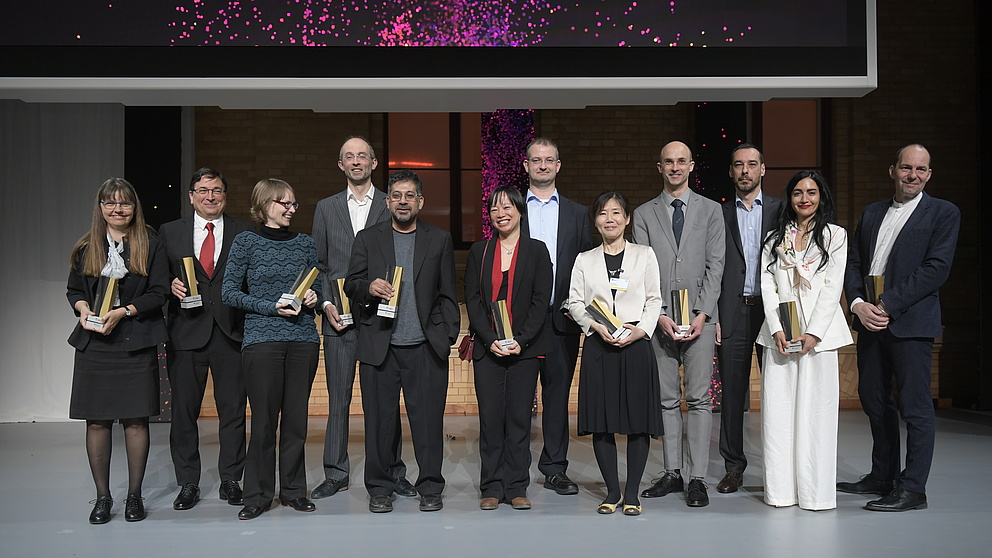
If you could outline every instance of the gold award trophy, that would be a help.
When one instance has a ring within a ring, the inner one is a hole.
[[[302,306],[302,300],[306,292],[313,284],[319,272],[315,266],[309,270],[304,269],[298,276],[291,289],[291,292],[282,294],[279,299],[279,302],[285,302],[297,312]]]
[[[391,283],[394,293],[391,299],[385,303],[380,302],[377,311],[377,316],[388,318],[396,318],[403,268],[400,266],[391,266],[387,274],[387,281]]]
[[[514,342],[511,322],[508,308],[505,300],[499,300],[491,303],[491,308],[493,313],[495,328],[501,348],[506,351]]]
[[[350,325],[354,324],[354,320],[352,312],[350,300],[347,296],[344,290],[344,277],[331,281],[331,292],[329,293],[331,302],[337,308],[341,321],[341,325]]]
[[[96,299],[91,309],[95,314],[88,315],[86,319],[88,325],[92,328],[102,332],[104,328],[104,319],[109,312],[113,309],[114,302],[117,297],[118,279],[114,278],[100,277]]]
[[[798,313],[797,303],[793,301],[779,303],[780,321],[788,342],[784,352],[789,353],[796,353],[802,350],[803,346],[802,341],[790,341],[796,339],[802,335]]]
[[[194,258],[190,257],[185,257],[181,260],[184,273],[180,278],[186,287],[187,295],[179,302],[182,309],[190,309],[203,306],[202,295],[199,294],[195,275],[194,262]]]
[[[622,340],[631,334],[631,330],[625,327],[621,321],[610,311],[607,304],[597,299],[593,299],[592,303],[588,305],[585,309],[595,321],[605,326],[608,330],[613,338]]]
[[[864,282],[867,296],[867,301],[877,306],[881,303],[880,297],[884,290],[884,275],[869,275],[864,278]]]
[[[690,313],[688,291],[687,289],[672,290],[673,312],[673,319],[679,328],[680,336],[685,336],[690,328],[691,317]]]

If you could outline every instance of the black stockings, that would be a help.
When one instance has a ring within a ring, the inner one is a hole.
[[[593,449],[607,488],[607,496],[604,500],[605,503],[616,503],[620,501],[621,493],[617,460],[617,452],[616,439],[614,433],[593,433]],[[638,496],[640,481],[643,475],[650,449],[650,439],[648,434],[627,435],[627,480],[623,493],[623,501],[629,505],[640,505]]]
[[[86,439],[86,449],[90,467],[96,489],[97,496],[111,496],[110,485],[110,462],[112,446],[112,420],[91,420],[87,422]],[[140,496],[149,449],[148,417],[121,419],[124,429],[125,443],[128,465],[128,495]]]

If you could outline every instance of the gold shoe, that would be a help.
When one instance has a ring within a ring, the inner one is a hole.
[[[642,511],[642,507],[639,505],[623,505],[622,510],[622,514],[630,516],[636,516],[640,515]]]
[[[613,514],[616,510],[616,508],[622,504],[622,499],[616,503],[611,503],[605,502],[601,503],[597,508],[597,513],[602,514]]]

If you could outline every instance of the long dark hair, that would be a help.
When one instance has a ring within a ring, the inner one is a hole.
[[[107,224],[102,212],[101,203],[107,200],[113,200],[119,194],[122,201],[134,202],[133,217],[127,232],[127,241],[129,245],[130,257],[127,267],[130,272],[144,276],[148,275],[147,262],[149,251],[149,231],[144,218],[140,201],[134,187],[124,178],[110,178],[103,183],[97,193],[94,203],[90,230],[77,241],[70,254],[70,267],[80,266],[79,272],[87,276],[99,277],[107,260],[107,252],[102,249],[107,233]]]
[[[828,224],[833,222],[835,218],[835,202],[826,180],[821,174],[815,171],[804,170],[797,173],[791,178],[786,187],[778,215],[776,227],[766,239],[765,244],[774,247],[782,243],[785,237],[787,228],[790,222],[798,222],[796,213],[792,204],[793,192],[801,181],[808,178],[815,182],[819,190],[819,204],[816,212],[812,218],[813,222],[811,240],[818,248],[822,254],[817,270],[822,269],[827,263],[829,259],[829,254],[826,247],[825,232]],[[772,262],[768,265],[769,270],[774,265],[778,257],[777,253],[773,248],[772,252]]]

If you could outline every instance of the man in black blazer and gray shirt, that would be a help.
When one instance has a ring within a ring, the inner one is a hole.
[[[760,268],[762,244],[768,232],[775,227],[781,200],[764,194],[761,186],[766,167],[761,152],[753,144],[741,143],[732,151],[729,173],[734,182],[735,196],[723,203],[723,214],[726,226],[726,253],[720,297],[718,303],[720,321],[717,325],[717,351],[723,388],[723,396],[720,417],[720,452],[725,461],[726,474],[716,487],[719,493],[737,492],[747,463],[744,451],[743,424],[749,391],[751,363],[756,338],[765,317],[761,301]],[[756,355],[760,366],[763,352],[759,349]]]
[[[527,221],[521,228],[531,237],[543,241],[551,255],[554,277],[554,286],[545,326],[551,334],[551,348],[540,363],[540,381],[542,390],[544,447],[537,466],[546,477],[544,487],[564,496],[578,494],[578,487],[567,475],[567,453],[569,437],[569,423],[568,400],[577,360],[580,329],[571,318],[562,312],[562,304],[568,295],[571,272],[577,255],[592,248],[590,221],[587,208],[561,195],[556,188],[556,176],[561,167],[557,145],[548,138],[537,137],[527,145],[524,167],[529,176],[529,188],[525,195],[528,210]]]
[[[169,333],[168,370],[172,391],[172,421],[170,435],[170,448],[180,492],[174,502],[174,510],[190,510],[200,498],[199,484],[201,468],[197,422],[206,385],[208,368],[213,378],[213,389],[219,421],[220,448],[218,466],[221,483],[219,497],[232,505],[242,505],[242,491],[238,483],[242,477],[246,450],[245,426],[246,394],[241,365],[241,345],[243,338],[243,312],[222,304],[220,290],[230,247],[236,234],[253,228],[248,222],[225,216],[227,182],[219,171],[202,167],[191,178],[188,196],[194,210],[194,216],[162,224],[158,238],[167,250],[172,294],[167,303]],[[189,294],[183,280],[185,273],[182,261],[183,257],[192,257],[198,291],[202,298],[202,306],[188,309],[181,308],[180,300]]]

